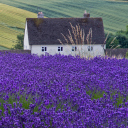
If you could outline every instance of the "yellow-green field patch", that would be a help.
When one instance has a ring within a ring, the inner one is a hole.
[[[25,10],[14,7],[0,3],[0,46],[2,46],[10,49],[11,48],[14,46],[17,39],[17,35],[22,34],[24,34],[25,24],[26,17],[27,18],[37,18],[37,14],[35,13],[30,12]]]

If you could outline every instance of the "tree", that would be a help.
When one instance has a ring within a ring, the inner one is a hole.
[[[128,34],[128,24],[126,27],[126,34]]]
[[[106,43],[106,48],[110,48],[114,49],[115,48],[120,48],[119,43],[120,42],[116,39],[117,37],[111,33],[110,33],[107,38]],[[105,34],[105,38],[107,36],[106,32]]]
[[[125,58],[128,59],[128,50],[127,50]]]
[[[119,39],[119,43],[121,46],[121,48],[128,48],[128,38],[125,36],[119,35],[117,38],[118,41]]]
[[[18,35],[17,34],[17,39],[18,39],[16,43],[17,43],[15,46],[13,45],[15,47],[11,48],[11,50],[14,49],[22,49],[23,51],[23,43],[24,35],[20,35],[22,34]]]
[[[117,31],[116,34],[118,40],[120,45],[121,45],[121,48],[128,48],[128,24],[126,27],[126,31],[121,32],[123,31]]]
[[[110,33],[110,34],[107,39],[106,42],[106,48],[116,48],[119,44],[119,47],[117,47],[118,48],[128,48],[128,24],[126,27],[126,31],[120,30],[122,31],[117,31],[115,35],[114,35]],[[116,39],[114,41],[113,40],[116,36]],[[114,42],[112,44],[111,41],[112,41]],[[105,36],[107,35],[106,33]]]

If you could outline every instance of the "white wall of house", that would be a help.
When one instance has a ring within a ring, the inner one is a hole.
[[[31,50],[31,48],[29,44],[28,36],[27,23],[27,21],[25,27],[24,40],[24,44],[23,42],[24,46],[24,50]]]
[[[32,45],[31,48],[31,54],[37,54],[39,56],[43,54],[44,56],[46,52],[50,54],[51,55],[55,55],[56,53],[60,54],[59,53],[62,55],[67,55],[71,54],[71,55],[75,56],[75,54],[79,54],[79,52],[80,51],[82,53],[83,53],[84,56],[90,56],[88,55],[93,56],[94,56],[94,57],[99,55],[103,56],[105,55],[104,53],[104,49],[106,49],[106,45],[105,43],[104,48],[103,50],[102,44],[96,44],[92,45],[83,45],[81,50],[81,45],[76,45],[77,48],[77,51],[75,51],[75,47],[74,46],[74,51],[72,51],[73,47],[73,45]],[[63,50],[61,51],[61,47],[63,47]],[[60,51],[57,50],[60,49]],[[58,48],[59,46],[60,48]],[[79,50],[78,52],[78,48]],[[89,50],[90,48],[90,52]],[[80,54],[81,55],[83,54]]]

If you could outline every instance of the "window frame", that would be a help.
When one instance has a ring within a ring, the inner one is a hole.
[[[47,47],[43,46],[42,48],[42,52],[43,52],[47,51]]]
[[[93,46],[88,46],[88,51],[93,51]]]
[[[58,51],[63,51],[63,47],[59,46],[58,49]]]
[[[72,51],[77,51],[77,47],[76,46],[72,46]]]

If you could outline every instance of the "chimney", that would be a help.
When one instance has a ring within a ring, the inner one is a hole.
[[[90,13],[87,13],[85,9],[85,12],[83,16],[85,18],[86,18],[90,17]]]
[[[44,18],[44,14],[42,12],[38,12],[37,18]]]

